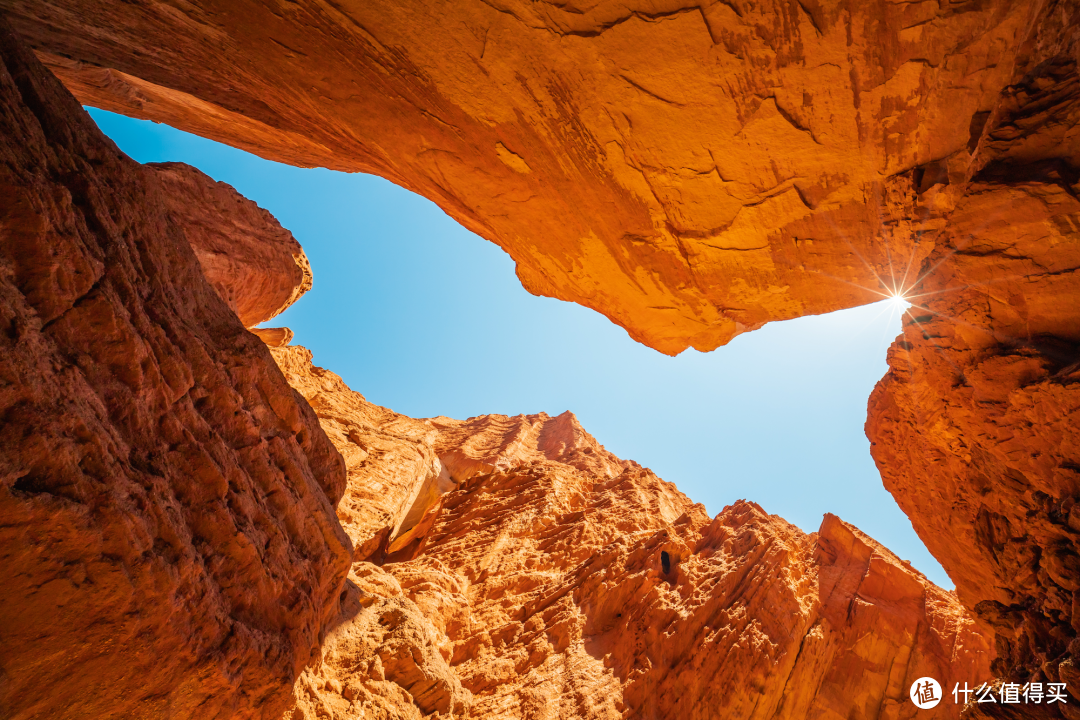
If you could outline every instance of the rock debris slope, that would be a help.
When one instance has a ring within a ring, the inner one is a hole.
[[[1011,74],[1015,54],[1041,1],[995,0],[924,2],[809,0],[724,1],[612,0],[582,2],[377,0],[366,2],[221,0],[132,3],[115,0],[1,0],[15,24],[83,103],[163,122],[285,162],[376,173],[433,200],[463,225],[503,247],[516,260],[518,276],[530,291],[580,303],[605,314],[640,341],[669,354],[691,346],[708,351],[766,322],[866,304],[880,287],[874,272],[930,253],[906,188],[911,171],[931,179],[955,171]]]
[[[414,421],[369,403],[326,370],[312,366],[309,351],[295,346],[273,351],[288,377],[308,398],[349,465],[349,489],[338,513],[359,547],[368,538],[412,536],[404,552],[354,561],[342,614],[323,648],[322,662],[306,672],[296,686],[296,705],[284,718],[417,718],[436,712],[441,717],[504,718],[853,718],[958,717],[959,707],[944,703],[933,711],[918,711],[906,697],[913,679],[930,674],[950,686],[955,681],[990,678],[991,644],[951,593],[942,591],[861,532],[831,515],[810,535],[742,500],[713,518],[652,472],[608,453],[569,414]],[[420,532],[400,525],[415,490],[448,473],[452,484],[426,506]],[[383,494],[385,510],[362,515],[350,510],[349,499],[376,488]]]
[[[201,193],[159,184],[160,174],[122,155],[53,76],[0,23],[0,548],[0,718],[273,718],[284,710],[289,688],[313,654],[337,608],[352,549],[333,512],[346,484],[343,463],[307,404],[286,383],[262,342],[249,333],[205,279],[185,234],[185,217],[200,215],[203,228],[212,226],[219,208]],[[187,203],[185,214],[170,208]]]

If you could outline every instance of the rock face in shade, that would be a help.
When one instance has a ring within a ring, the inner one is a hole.
[[[321,635],[337,611],[351,548],[333,513],[345,483],[343,463],[307,404],[287,385],[261,341],[249,334],[203,276],[184,230],[184,214],[174,215],[153,172],[122,155],[60,84],[6,28],[0,28],[0,476],[0,716],[7,718],[264,718],[280,716],[295,678],[318,650]],[[218,206],[188,207],[211,220]]]
[[[960,178],[989,111],[1010,79],[1015,55],[1042,3],[1011,0],[906,3],[781,0],[688,3],[669,0],[578,2],[384,0],[346,3],[215,0],[193,4],[170,0],[146,6],[113,0],[1,0],[15,24],[83,103],[174,125],[288,163],[376,173],[435,201],[456,220],[509,252],[526,289],[595,308],[653,348],[672,354],[690,346],[707,351],[768,321],[826,312],[877,300],[878,274],[924,259],[933,248],[926,220],[909,191],[912,172],[929,188],[938,177]]]
[[[941,590],[865,535],[833,516],[826,516],[819,533],[808,534],[742,500],[712,519],[676,489],[639,465],[613,456],[582,429],[572,414],[415,421],[370,404],[327,371],[311,366],[309,352],[296,347],[273,351],[288,377],[311,401],[328,433],[349,462],[349,489],[338,513],[357,544],[398,524],[411,487],[430,485],[439,458],[453,481],[409,546],[379,566],[363,559],[354,562],[341,615],[323,647],[322,663],[306,671],[295,687],[296,704],[284,718],[418,718],[432,713],[457,718],[853,718],[959,717],[959,708],[949,703],[921,712],[906,698],[914,679],[928,674],[946,684],[990,678],[991,644],[953,594]],[[386,511],[362,515],[350,509],[349,498],[372,492],[378,481]]]
[[[1057,703],[1042,717],[1080,717],[1080,505],[1080,304],[1080,128],[1080,42],[1080,14],[1075,4],[1051,4],[1026,44],[1012,85],[989,117],[963,191],[921,272],[926,275],[903,333],[889,353],[890,370],[871,396],[867,431],[882,477],[924,541],[954,579],[960,599],[997,632],[997,673],[1010,682],[1066,682],[1073,696],[1066,708]],[[1001,709],[983,705],[981,713],[992,717]]]
[[[291,233],[282,227],[272,215],[225,183],[215,181],[194,167],[181,163],[152,163],[144,166],[155,171],[167,209],[179,225],[193,248],[206,277],[247,328],[271,319],[281,313],[312,287],[312,275],[307,257]]]

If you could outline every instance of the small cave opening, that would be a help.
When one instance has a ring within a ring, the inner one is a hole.
[[[669,553],[666,551],[661,551],[661,563],[662,569],[664,574],[670,574],[671,570],[671,559]]]

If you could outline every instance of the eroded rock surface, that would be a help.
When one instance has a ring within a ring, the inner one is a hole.
[[[185,218],[202,213],[208,222],[222,208],[189,195],[185,213],[174,213],[154,174],[118,152],[59,82],[0,24],[0,519],[0,716],[7,718],[270,718],[284,711],[290,686],[310,659],[337,607],[350,556],[349,542],[335,518],[333,505],[345,489],[345,469],[310,408],[286,383],[263,344],[247,331],[205,279],[185,233]]]
[[[1074,3],[1049,3],[1024,46],[1014,81],[988,119],[961,196],[938,239],[937,248],[918,272],[924,276],[903,335],[889,352],[890,369],[871,397],[867,430],[882,477],[924,541],[954,579],[959,597],[996,631],[999,658],[994,669],[1008,682],[1066,682],[1072,695],[1068,705],[1025,709],[1026,714],[1010,714],[1000,707],[979,706],[984,716],[1080,718],[1080,505],[1080,316],[1077,301],[1080,296],[1080,75],[1080,13]]]
[[[1075,384],[1080,332],[1074,305],[1078,211],[1076,3],[1072,1],[838,4],[789,1],[679,5],[373,2],[351,4],[232,2],[132,4],[0,0],[55,73],[87,103],[172,124],[288,162],[376,172],[433,199],[463,224],[508,249],[527,288],[596,308],[660,351],[714,347],[763,322],[865,303],[877,288],[919,277],[913,321],[890,355],[890,372],[874,395],[867,429],[886,483],[957,584],[959,595],[997,633],[998,673],[1006,678],[1076,682],[1080,558]],[[854,616],[831,612],[830,576],[843,608],[863,601],[906,620],[879,619],[890,634],[918,622],[976,636],[950,597],[940,601],[896,561],[844,525],[828,520],[815,538],[740,504],[711,522],[686,506],[646,471],[592,450],[570,418],[410,419],[362,404],[324,375],[305,390],[347,461],[356,497],[342,517],[370,564],[355,563],[343,614],[295,712],[352,712],[363,685],[362,707],[427,709],[411,699],[433,693],[446,714],[471,706],[484,713],[685,713],[684,698],[715,702],[663,660],[708,638],[749,652],[734,671],[683,651],[707,673],[730,672],[736,697],[715,701],[730,716],[783,712],[829,715],[845,696],[857,712],[906,712],[894,691],[910,658],[939,656],[898,640],[868,650],[848,626],[820,629],[828,661],[785,669],[791,647],[819,648],[812,618],[856,623]],[[746,623],[714,627],[709,593],[683,595],[678,577],[723,584],[727,571],[753,578],[768,601],[735,587],[728,597]],[[353,698],[343,671],[361,647],[407,652],[414,662],[393,679],[373,665],[352,665]],[[764,550],[755,565],[741,553],[709,555],[706,537],[723,529]],[[590,625],[607,595],[617,598],[648,626]],[[124,378],[146,372],[126,346],[109,367]],[[658,547],[684,576],[654,578]],[[377,605],[400,613],[378,629],[367,621]],[[645,670],[620,654],[623,641],[641,649]],[[947,684],[978,673],[934,667]],[[779,579],[754,575],[761,567],[795,568]],[[772,676],[786,672],[795,684],[777,695]],[[768,614],[787,603],[799,609],[782,621]],[[392,588],[366,606],[370,583]],[[601,570],[584,562],[598,553],[612,561]],[[82,287],[58,269],[59,288]],[[535,684],[499,684],[524,672]],[[641,597],[619,596],[623,586],[643,588]],[[566,591],[537,610],[554,587]]]
[[[436,428],[429,422],[413,419],[368,402],[361,394],[352,390],[335,373],[313,365],[311,353],[305,347],[273,348],[272,354],[288,380],[310,403],[326,433],[344,458],[347,472],[346,491],[337,509],[339,517],[356,548],[355,559],[365,559],[379,553],[380,560],[390,549],[390,544],[413,528],[452,483],[435,449]]]
[[[354,562],[344,609],[324,647],[322,660],[297,682],[295,706],[285,718],[440,717],[507,718],[891,718],[958,717],[959,707],[944,703],[933,711],[918,711],[907,698],[913,680],[927,674],[947,683],[990,679],[991,642],[957,601],[849,524],[827,515],[819,532],[810,535],[742,500],[714,518],[648,470],[613,456],[585,432],[571,414],[415,421],[370,404],[331,373],[312,366],[303,347],[273,351],[289,377],[312,402],[329,434],[350,463],[350,494],[377,480],[395,510],[361,517],[342,504],[341,517],[358,543],[397,522],[409,494],[402,485],[424,486],[440,457],[454,483],[430,508],[429,520],[404,553]],[[368,454],[358,463],[357,447]]]
[[[214,180],[197,169],[183,163],[150,163],[144,167],[154,171],[167,207],[193,248],[206,277],[246,327],[251,328],[280,314],[313,286],[309,261],[296,239],[267,211],[241,195],[228,184]]]
[[[511,417],[499,415],[486,415],[462,421],[444,417],[431,418],[432,422],[439,432],[435,448],[452,478],[459,483],[481,474],[486,475],[534,462],[553,461],[604,477],[613,477],[630,468],[639,466],[634,462],[623,460],[606,451],[581,425],[570,411],[553,418],[544,413]]]
[[[269,328],[250,328],[251,332],[261,339],[268,347],[283,347],[288,345],[292,340],[294,335],[291,329],[286,327],[273,327]]]
[[[375,173],[432,199],[462,224],[508,250],[527,289],[596,308],[651,347],[673,354],[689,346],[707,351],[762,323],[869,303],[889,267],[921,261],[933,248],[907,187],[913,171],[930,187],[939,176],[958,177],[1011,70],[1019,47],[1043,3],[1012,0],[904,3],[783,0],[688,3],[675,0],[573,2],[384,0],[363,3],[281,2],[258,0],[163,1],[147,6],[115,1],[3,0],[15,23],[83,103],[171,124],[285,162]]]

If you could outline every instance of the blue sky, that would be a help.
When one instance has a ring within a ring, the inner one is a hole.
[[[140,162],[183,161],[232,186],[274,214],[301,242],[313,267],[314,288],[270,325],[287,325],[297,333],[293,342],[312,349],[316,364],[331,369],[370,400],[414,417],[574,411],[584,427],[611,451],[649,467],[715,514],[735,499],[748,498],[808,531],[816,531],[825,512],[833,512],[877,539],[944,588],[953,586],[883,487],[863,431],[868,394],[886,370],[885,351],[900,330],[899,312],[887,303],[768,325],[708,354],[688,351],[673,359],[638,344],[603,316],[574,304],[529,295],[515,278],[513,261],[501,249],[464,229],[429,201],[377,177],[281,165],[165,126],[91,109],[91,115],[124,152]]]

